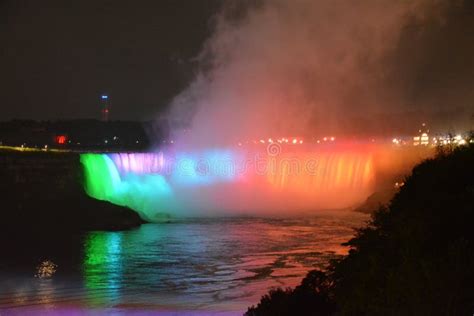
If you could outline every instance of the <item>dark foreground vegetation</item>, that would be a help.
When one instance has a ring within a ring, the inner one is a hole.
[[[346,244],[352,248],[347,256],[332,263],[326,271],[311,271],[296,289],[276,289],[263,296],[259,304],[248,309],[246,315],[473,315],[474,311],[474,145],[449,151],[441,150],[436,158],[427,160],[415,167],[403,186],[387,206],[378,210],[367,227],[358,230],[356,236]]]

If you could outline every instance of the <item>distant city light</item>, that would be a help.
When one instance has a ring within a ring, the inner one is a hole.
[[[67,136],[65,135],[57,135],[56,138],[56,142],[57,144],[61,144],[61,145],[66,143],[67,139]]]
[[[406,184],[403,182],[396,182],[394,186],[396,188],[400,188]]]

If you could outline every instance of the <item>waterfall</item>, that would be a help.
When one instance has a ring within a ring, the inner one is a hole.
[[[221,149],[187,153],[165,152],[144,153],[82,154],[81,159],[85,174],[85,190],[91,197],[131,208],[139,213],[142,218],[151,221],[157,221],[166,216],[192,216],[210,214],[249,214],[274,213],[348,207],[360,202],[370,194],[374,181],[374,168],[371,154],[360,150],[300,150],[281,153],[276,156],[260,150],[248,149]]]

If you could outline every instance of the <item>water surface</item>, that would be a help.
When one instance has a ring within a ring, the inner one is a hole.
[[[135,230],[120,232],[92,232],[70,239],[58,235],[44,241],[39,237],[29,243],[33,245],[30,249],[15,249],[0,267],[0,308],[19,313],[26,311],[50,311],[104,309],[132,311],[148,310],[173,312],[186,311],[242,313],[249,306],[258,302],[259,298],[272,287],[284,287],[297,285],[309,270],[326,266],[329,260],[346,253],[348,249],[340,245],[354,235],[353,228],[363,225],[367,219],[366,215],[347,212],[322,212],[315,216],[295,218],[220,218],[190,219],[164,224],[146,224]],[[49,279],[35,278],[35,267],[44,260],[50,260],[58,265],[56,273]]]

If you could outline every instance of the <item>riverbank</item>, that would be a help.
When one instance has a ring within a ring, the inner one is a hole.
[[[38,151],[22,152],[11,150],[1,150],[0,155],[0,188],[2,204],[0,231],[4,232],[14,230],[18,224],[33,231],[44,231],[49,229],[69,231],[112,230],[121,230],[137,227],[143,222],[137,214],[130,209],[93,199],[87,196],[83,188],[83,173],[78,154],[65,152]]]

